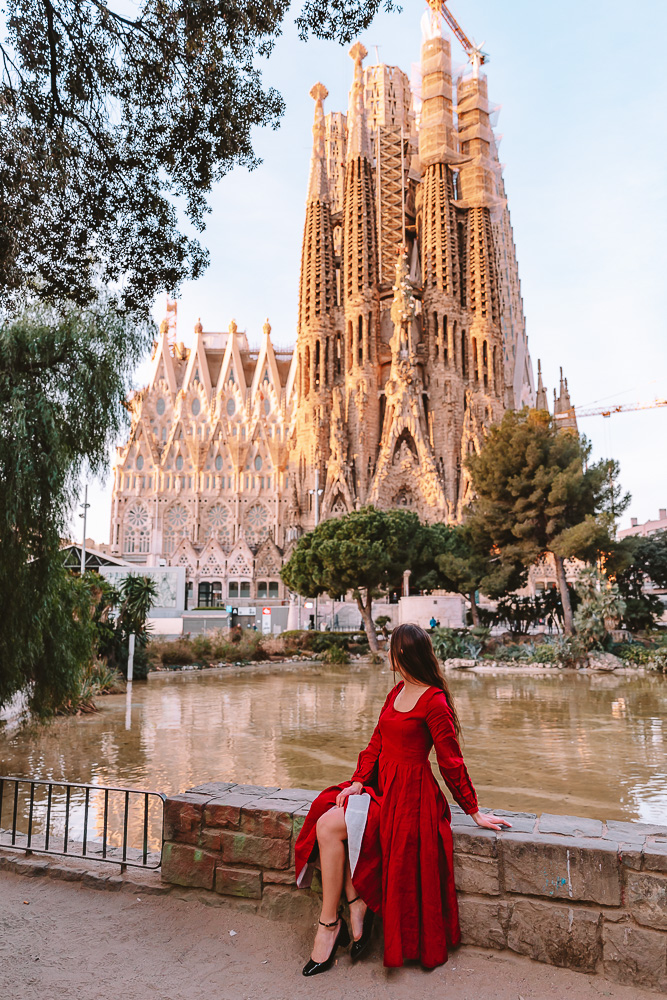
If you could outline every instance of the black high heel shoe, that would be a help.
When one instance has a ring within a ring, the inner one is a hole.
[[[319,963],[309,959],[302,971],[303,976],[313,976],[328,971],[331,967],[334,961],[336,952],[338,947],[347,947],[350,942],[350,937],[347,925],[343,917],[339,915],[337,919],[330,923],[325,923],[318,921],[321,926],[329,928],[334,927],[340,920],[340,927],[329,956],[325,961]]]
[[[374,920],[374,912],[367,908],[364,918],[362,936],[357,940],[353,940],[350,955],[352,961],[356,961],[364,952],[367,948],[370,942]],[[348,900],[348,906],[356,901],[361,897],[357,896],[352,901]]]

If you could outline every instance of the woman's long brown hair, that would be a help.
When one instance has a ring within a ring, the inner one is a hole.
[[[454,726],[457,736],[461,736],[461,726],[447,682],[441,670],[428,633],[417,624],[407,623],[398,626],[391,632],[390,647],[390,658],[394,671],[398,666],[407,676],[420,683],[439,688],[444,693],[453,716]]]

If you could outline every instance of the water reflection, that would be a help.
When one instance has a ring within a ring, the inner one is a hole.
[[[148,683],[135,685],[130,700],[118,695],[102,699],[100,714],[58,721],[46,728],[0,734],[1,773],[107,785],[129,785],[171,793],[208,780],[232,779],[244,783],[321,788],[351,775],[358,752],[366,744],[393,676],[370,667],[339,668],[315,666],[288,673],[232,675],[227,671],[154,676]],[[466,760],[484,806],[575,814],[597,818],[663,821],[667,811],[667,780],[664,772],[667,683],[659,676],[616,677],[550,672],[540,675],[500,672],[449,674],[464,729]]]

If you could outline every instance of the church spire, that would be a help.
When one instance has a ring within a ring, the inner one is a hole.
[[[353,82],[349,98],[347,161],[360,157],[370,158],[370,145],[364,98],[364,83],[363,60],[367,54],[367,49],[358,41],[351,49],[349,53],[355,65]]]
[[[307,203],[315,201],[328,202],[329,198],[325,151],[325,130],[323,102],[328,95],[327,88],[321,83],[316,83],[310,91],[310,95],[315,101],[315,109],[313,129],[313,147],[311,159]]]
[[[307,329],[318,323],[321,317],[330,313],[335,305],[335,286],[336,282],[331,215],[329,203],[325,148],[325,134],[323,102],[328,92],[323,84],[317,82],[309,92],[315,103],[315,109],[313,129],[313,143],[302,251],[299,320],[299,333],[304,334]]]
[[[537,372],[538,377],[537,386],[535,406],[537,410],[544,410],[548,411],[548,404],[546,391],[542,379],[541,360],[538,359]]]

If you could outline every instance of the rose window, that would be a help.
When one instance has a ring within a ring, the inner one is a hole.
[[[141,504],[132,507],[126,512],[124,534],[124,553],[129,554],[145,554],[149,552],[150,545],[149,516],[147,511]]]
[[[223,504],[216,504],[208,510],[206,517],[206,524],[207,528],[206,535],[216,537],[223,542],[229,542],[231,539],[231,519],[229,509]]]
[[[188,516],[186,509],[181,504],[176,504],[167,511],[164,518],[165,528],[165,540],[164,544],[166,553],[172,553],[177,546],[179,540],[187,534]]]
[[[248,509],[245,518],[245,533],[249,544],[255,545],[269,535],[269,513],[266,507],[260,504],[255,504]]]
[[[146,528],[149,520],[147,510],[142,506],[134,506],[126,513],[126,519],[128,527],[132,530],[140,530]]]

